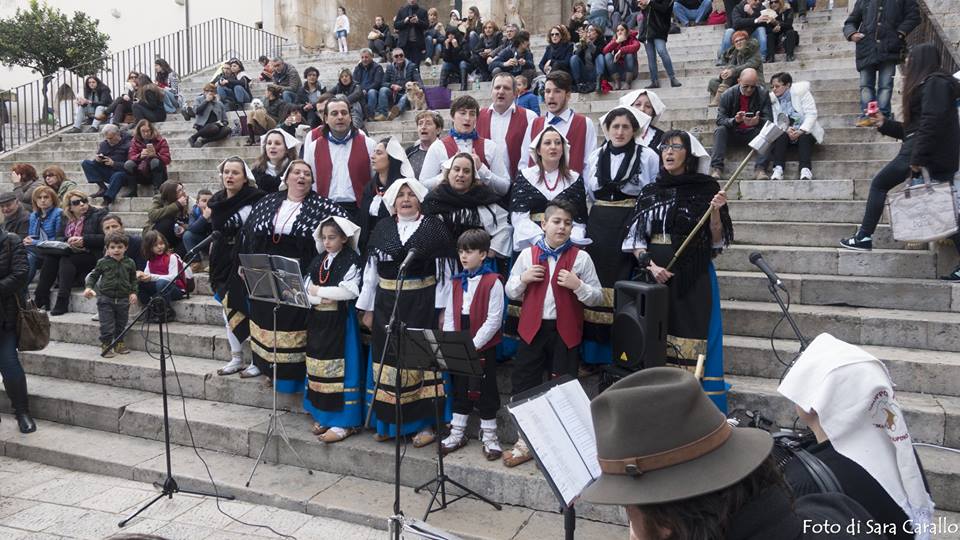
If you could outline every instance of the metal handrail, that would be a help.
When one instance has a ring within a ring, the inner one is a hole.
[[[955,73],[960,70],[960,42],[952,43],[936,16],[931,11],[925,0],[918,0],[917,4],[921,12],[922,19],[920,25],[909,34],[907,38],[908,46],[924,43],[931,43],[936,47],[940,55],[940,64],[943,70],[949,73]]]
[[[287,38],[224,18],[218,18],[206,21],[155,39],[43,77],[0,93],[0,152],[12,150],[73,124],[77,110],[74,98],[83,95],[83,82],[85,77],[92,74],[98,77],[110,88],[115,99],[124,93],[127,75],[130,71],[143,72],[154,78],[153,62],[158,58],[164,58],[182,78],[203,70],[232,57],[250,59],[265,55],[271,57],[280,54]],[[91,74],[90,66],[104,66]]]

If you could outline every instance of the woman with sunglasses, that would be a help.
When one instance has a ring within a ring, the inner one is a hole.
[[[667,362],[692,369],[702,354],[705,358],[704,389],[722,411],[726,412],[726,387],[723,381],[722,356],[722,328],[718,284],[712,258],[733,241],[733,227],[728,208],[726,194],[715,179],[706,174],[709,169],[709,155],[696,138],[684,131],[672,130],[665,133],[661,147],[661,170],[655,182],[647,185],[640,191],[632,218],[627,222],[629,229],[621,248],[624,253],[632,253],[638,261],[649,260],[646,270],[655,281],[668,287],[669,304],[667,328]],[[674,265],[669,266],[681,244],[690,236],[701,216],[710,210],[709,223],[699,230]]]
[[[55,191],[61,201],[68,191],[77,189],[77,183],[67,178],[64,170],[60,166],[52,165],[43,170],[42,177],[45,185],[49,187]]]
[[[548,32],[548,45],[538,66],[544,75],[548,75],[555,70],[570,72],[570,59],[573,54],[573,45],[570,40],[570,35],[565,26],[561,25],[556,25]]]
[[[45,255],[35,293],[35,301],[38,307],[50,307],[50,291],[55,280],[59,283],[56,301],[50,312],[51,317],[61,315],[68,311],[71,288],[77,279],[81,279],[94,268],[97,261],[102,255],[104,247],[104,236],[101,223],[107,212],[102,209],[90,205],[88,195],[79,189],[66,192],[63,202],[63,215],[55,240],[66,242],[70,248],[59,255],[49,254]]]

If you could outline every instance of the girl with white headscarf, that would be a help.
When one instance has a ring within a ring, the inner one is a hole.
[[[297,150],[300,143],[294,136],[279,128],[275,128],[269,131],[261,137],[261,154],[254,163],[252,170],[257,186],[266,193],[274,193],[279,190],[283,175],[290,163],[298,157]]]
[[[422,447],[436,439],[434,429],[436,400],[444,400],[444,422],[450,422],[452,412],[447,401],[443,378],[426,371],[398,369],[396,356],[389,351],[385,354],[386,326],[398,295],[397,319],[411,327],[437,329],[439,321],[436,311],[444,308],[449,293],[451,266],[455,253],[455,244],[444,224],[437,217],[421,214],[421,204],[428,191],[417,179],[404,178],[393,183],[382,196],[393,219],[381,219],[369,237],[362,290],[356,307],[364,312],[363,322],[372,332],[370,367],[368,371],[367,403],[371,403],[377,440],[416,433],[413,442],[415,447]],[[400,264],[413,249],[417,252],[406,269],[402,290],[397,292]],[[399,425],[394,404],[400,399],[403,423]],[[376,379],[380,383],[375,395]]]

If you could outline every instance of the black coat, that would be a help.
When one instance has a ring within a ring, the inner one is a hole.
[[[960,126],[956,102],[960,97],[960,82],[945,73],[934,73],[926,78],[914,91],[909,104],[910,116],[909,124],[887,119],[879,129],[882,134],[900,139],[912,145],[911,165],[926,167],[935,179],[951,179],[960,167]]]
[[[547,61],[551,61],[551,70],[561,70],[569,73],[571,71],[570,64],[570,59],[573,55],[573,45],[571,42],[555,44],[548,45],[538,66],[542,72]]]
[[[874,539],[883,540],[883,536],[871,534],[867,530],[866,523],[871,517],[857,502],[843,494],[817,494],[798,498],[791,509],[791,501],[786,491],[779,487],[770,487],[746,503],[730,519],[726,540],[848,540]],[[839,525],[839,532],[820,534],[811,527],[803,527],[806,520],[818,524],[828,523]],[[863,523],[860,533],[846,530],[852,519]]]
[[[744,0],[736,5],[731,16],[732,20],[732,28],[738,31],[742,30],[752,34],[757,28],[765,25],[754,22],[756,18],[760,16],[760,10],[763,10],[762,5],[754,9],[753,14],[747,13],[745,9],[746,0]]]
[[[856,66],[858,71],[887,62],[898,62],[906,46],[905,37],[920,24],[921,16],[916,0],[857,0],[844,24],[843,34],[849,40],[852,34],[859,32],[865,35],[856,45]]]
[[[734,85],[722,94],[719,103],[716,124],[723,127],[735,127],[734,117],[739,110],[739,102],[741,94],[739,85]],[[748,112],[760,112],[760,120],[756,127],[762,127],[765,122],[772,120],[772,106],[767,89],[763,85],[758,85],[748,103]]]
[[[0,230],[0,330],[7,331],[15,331],[18,309],[16,297],[26,290],[29,267],[26,248],[23,246],[21,238],[17,235]]]
[[[101,256],[105,247],[104,240],[105,237],[102,231],[102,221],[108,212],[100,208],[90,208],[87,213],[82,227],[81,236],[83,240],[83,247],[89,252]],[[61,220],[59,228],[57,232],[56,239],[62,241],[66,241],[65,229],[69,221],[65,213]]]
[[[427,11],[417,5],[411,5],[407,4],[399,9],[394,21],[394,26],[397,31],[398,37],[398,46],[402,48],[406,47],[411,35],[411,30],[413,31],[414,43],[425,44],[424,35],[429,26]],[[418,22],[413,24],[406,22],[406,18],[414,15],[418,16]]]
[[[666,41],[668,39],[673,11],[674,0],[651,0],[647,6],[643,11],[645,17],[638,34],[638,39],[642,42],[658,39]]]

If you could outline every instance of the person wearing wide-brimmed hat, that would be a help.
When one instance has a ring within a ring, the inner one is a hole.
[[[773,442],[769,433],[755,428],[733,428],[701,389],[695,377],[682,369],[663,367],[642,370],[620,380],[592,401],[591,411],[602,475],[584,490],[580,499],[593,504],[625,506],[633,538],[648,540],[682,539],[687,540],[786,540],[816,538],[845,539],[883,538],[870,532],[865,523],[871,518],[857,502],[840,493],[808,495],[794,501],[771,453]],[[818,534],[809,523],[836,525],[837,533]],[[849,531],[846,527],[858,519],[863,525],[860,531]]]

